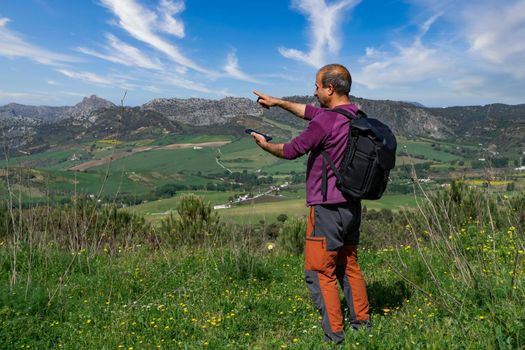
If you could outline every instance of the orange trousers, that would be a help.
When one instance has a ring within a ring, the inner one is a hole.
[[[358,264],[357,253],[357,244],[345,244],[345,241],[355,243],[356,240],[345,236],[344,219],[345,212],[337,208],[330,208],[329,212],[325,211],[325,207],[312,206],[308,215],[307,224],[305,255],[305,279],[313,301],[322,316],[322,325],[325,335],[325,340],[338,343],[344,341],[344,320],[339,293],[338,281],[342,289],[348,310],[348,322],[351,329],[356,329],[363,324],[369,325],[369,306],[365,282]],[[321,219],[323,225],[316,226],[316,219],[321,215],[325,215]],[[333,216],[327,220],[326,216]],[[347,234],[356,234],[355,231]],[[336,247],[336,250],[327,249]]]

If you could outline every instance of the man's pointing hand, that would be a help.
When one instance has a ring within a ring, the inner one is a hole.
[[[271,107],[276,105],[278,100],[268,95],[266,95],[256,91],[253,91],[254,94],[258,96],[257,102],[263,107],[268,109]]]

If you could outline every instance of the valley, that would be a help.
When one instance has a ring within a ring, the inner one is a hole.
[[[25,138],[11,138],[4,132],[4,144],[12,145],[1,161],[3,198],[17,197],[24,206],[67,203],[77,196],[105,204],[114,203],[129,211],[143,215],[152,222],[157,222],[175,210],[179,199],[186,194],[195,193],[216,205],[231,203],[231,208],[221,210],[222,217],[233,222],[274,222],[281,212],[291,216],[304,216],[304,189],[306,157],[290,161],[278,159],[262,151],[243,130],[248,127],[262,130],[274,137],[274,142],[286,142],[307,126],[306,122],[278,110],[261,111],[252,100],[230,98],[218,101],[198,99],[168,99],[154,100],[140,107],[119,107],[92,95],[73,107],[38,109],[39,113],[31,115],[31,106],[0,106],[0,122],[17,131],[16,135],[26,132]],[[525,173],[514,169],[523,164],[522,141],[509,143],[525,120],[525,114],[518,114],[519,106],[489,106],[489,110],[508,112],[517,117],[511,120],[505,117],[489,123],[500,125],[503,121],[512,132],[505,129],[499,131],[510,136],[503,141],[496,135],[488,141],[481,133],[477,139],[473,118],[483,116],[483,107],[457,107],[439,110],[420,107],[402,102],[353,99],[372,117],[382,116],[396,132],[398,143],[396,167],[391,174],[391,182],[384,200],[366,203],[369,208],[396,210],[403,206],[415,206],[414,185],[432,191],[448,185],[452,179],[465,179],[473,186],[486,187],[492,192],[510,194],[525,187]],[[281,199],[271,203],[234,203],[235,198],[245,195],[254,196],[287,183],[286,188],[273,191]],[[310,97],[291,97],[299,102],[314,103]],[[473,125],[469,132],[458,121]],[[21,128],[22,123],[28,125],[30,119],[32,128]],[[457,113],[456,122],[451,112]]]

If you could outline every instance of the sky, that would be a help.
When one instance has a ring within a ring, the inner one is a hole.
[[[351,94],[363,98],[417,102],[430,107],[439,107],[496,103],[519,104],[525,102],[525,0],[267,0],[263,1],[235,0],[0,0],[0,106],[12,102],[35,105],[72,105],[93,94],[120,105],[125,93],[124,105],[140,105],[156,98],[184,98],[195,97],[219,99],[229,96],[255,98],[251,91],[256,90],[275,96],[313,95],[316,71],[327,63],[341,63],[351,71],[353,81]]]

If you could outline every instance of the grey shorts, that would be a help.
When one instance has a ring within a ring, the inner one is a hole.
[[[314,220],[312,237],[326,237],[326,250],[331,251],[336,251],[344,245],[358,245],[359,242],[361,218],[361,201],[351,201],[346,203],[322,205],[314,205]]]

